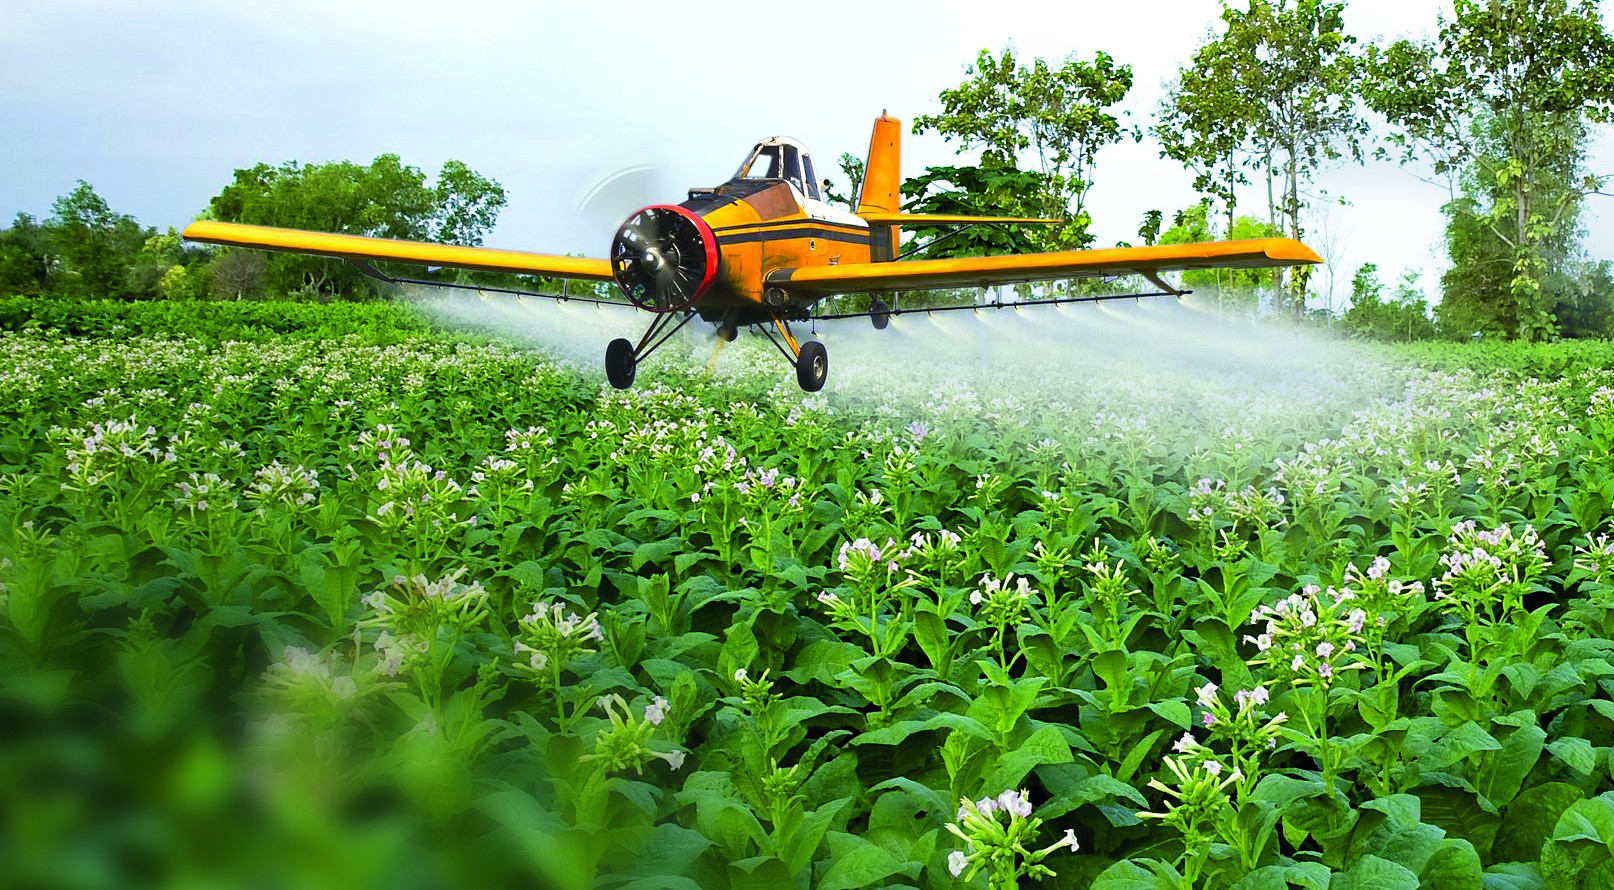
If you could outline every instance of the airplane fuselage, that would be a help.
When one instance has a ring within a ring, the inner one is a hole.
[[[711,189],[693,189],[688,200],[678,206],[697,214],[709,227],[717,243],[720,260],[714,282],[694,307],[704,319],[715,321],[726,314],[742,324],[765,319],[766,306],[786,307],[789,300],[781,293],[770,294],[764,284],[766,273],[777,268],[866,263],[871,260],[871,227],[855,214],[803,196],[792,185],[782,180],[736,180]]]

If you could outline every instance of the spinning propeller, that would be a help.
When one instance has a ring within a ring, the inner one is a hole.
[[[638,307],[655,312],[671,312],[685,309],[694,304],[715,276],[718,256],[715,239],[709,227],[693,212],[673,205],[652,205],[636,212],[622,224],[613,240],[610,254],[614,276],[623,293]]]

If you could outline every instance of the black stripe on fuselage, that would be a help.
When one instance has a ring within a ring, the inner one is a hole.
[[[799,228],[758,231],[720,230],[714,231],[720,244],[733,244],[811,238],[821,239],[825,241],[867,245],[870,240],[866,232],[852,232],[815,227],[805,226]]]
[[[833,228],[844,232],[868,234],[868,226],[836,222],[808,217],[804,218],[752,223],[741,223],[713,228],[714,233],[748,230],[759,230],[786,229],[799,226],[808,226],[822,229]]]

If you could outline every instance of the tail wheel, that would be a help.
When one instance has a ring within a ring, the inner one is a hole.
[[[801,344],[796,364],[798,382],[803,391],[816,392],[822,389],[827,379],[828,367],[827,351],[824,345],[816,341],[807,341]]]
[[[632,385],[636,372],[636,362],[633,345],[628,339],[618,338],[609,342],[605,356],[605,370],[610,384],[617,389],[627,389]]]

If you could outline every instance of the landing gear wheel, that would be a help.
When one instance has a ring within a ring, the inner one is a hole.
[[[816,392],[822,389],[827,379],[828,367],[827,351],[823,344],[816,341],[807,341],[801,344],[796,366],[799,386],[806,392]]]
[[[618,338],[609,343],[605,355],[605,369],[610,384],[617,389],[628,389],[632,384],[636,374],[636,364],[633,345],[628,339]]]

